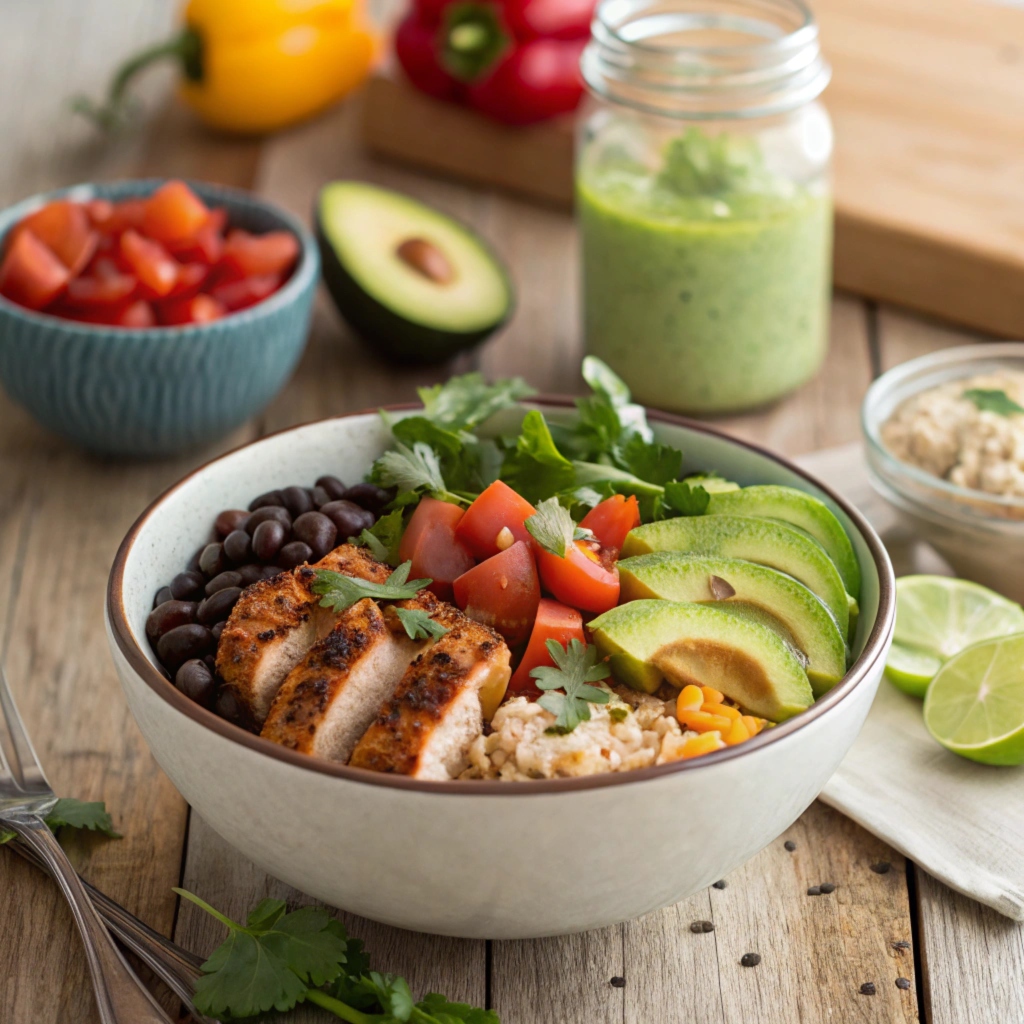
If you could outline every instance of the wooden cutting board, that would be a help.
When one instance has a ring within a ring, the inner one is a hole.
[[[836,229],[835,278],[836,286],[1001,335],[1024,337],[1024,0],[1000,4],[987,0],[814,0],[825,52],[834,67],[834,78],[824,97],[836,127]],[[573,126],[570,120],[519,130],[504,129],[460,108],[428,100],[391,75],[380,75],[371,83],[365,101],[364,136],[369,146],[380,153],[473,181],[506,188],[540,200],[568,206],[572,201]]]

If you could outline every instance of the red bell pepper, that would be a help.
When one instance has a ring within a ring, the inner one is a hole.
[[[496,120],[513,125],[524,125],[574,111],[583,95],[583,85],[579,70],[579,58],[589,37],[595,0],[413,0],[413,6],[396,30],[395,45],[396,55],[412,85],[431,96],[467,105]]]

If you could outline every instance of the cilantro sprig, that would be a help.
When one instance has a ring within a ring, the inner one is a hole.
[[[530,674],[540,689],[546,691],[538,700],[539,705],[557,717],[555,722],[547,731],[554,734],[566,734],[573,731],[580,723],[591,718],[589,704],[606,704],[610,697],[609,691],[589,684],[609,677],[610,671],[607,665],[598,661],[599,652],[595,646],[584,644],[573,638],[565,648],[554,639],[549,639],[545,645],[556,667],[541,666],[532,670]]]
[[[448,627],[433,619],[425,610],[396,608],[395,611],[407,634],[412,639],[437,639],[449,632]]]
[[[362,530],[358,537],[349,538],[349,543],[367,547],[374,558],[395,567],[399,564],[398,549],[405,526],[403,511],[400,507],[382,516],[371,528]]]
[[[574,522],[569,511],[562,505],[557,497],[552,497],[539,503],[535,513],[527,518],[524,523],[527,530],[537,541],[543,549],[561,558],[565,557],[571,544],[576,540],[588,539],[593,536],[591,531],[578,527]]]
[[[457,504],[466,504],[466,499],[449,490],[442,473],[439,454],[424,441],[415,441],[411,447],[397,440],[394,448],[381,456],[374,464],[371,474],[372,481],[383,487],[396,487],[399,493],[400,504],[408,504],[410,495],[415,501],[424,494]]]
[[[103,801],[85,802],[70,798],[60,798],[44,820],[53,833],[64,827],[97,832],[111,838],[121,838],[121,834],[114,829],[113,821]],[[0,845],[12,840],[16,834],[11,831],[0,829]]]
[[[320,569],[314,570],[315,579],[312,585],[313,592],[322,597],[320,605],[340,613],[364,598],[379,600],[400,600],[413,598],[421,590],[430,585],[431,579],[408,580],[412,562],[408,561],[397,567],[383,584],[353,577],[332,570]]]
[[[302,1002],[311,1002],[352,1024],[501,1024],[496,1013],[451,1001],[433,992],[417,1003],[406,981],[401,977],[371,971],[361,941],[349,938],[343,925],[322,908],[306,907],[289,912],[283,900],[265,899],[248,915],[245,926],[235,922],[186,889],[173,890],[212,916],[228,929],[228,936],[201,967],[203,974],[196,984],[194,1003],[197,1011],[224,1021],[255,1016],[272,1010],[286,1012]]]
[[[504,409],[514,406],[522,399],[533,395],[537,392],[521,378],[510,378],[488,385],[480,373],[474,372],[452,378],[443,384],[417,389],[424,406],[425,417],[444,427],[459,429],[468,429],[477,426]]]
[[[972,402],[979,411],[989,411],[1003,416],[1024,413],[1024,408],[1008,396],[1005,390],[972,388],[964,391],[961,396]]]

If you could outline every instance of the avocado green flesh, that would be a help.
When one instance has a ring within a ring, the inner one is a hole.
[[[819,543],[832,560],[838,570],[847,591],[855,598],[859,597],[861,582],[860,567],[848,535],[832,511],[820,500],[798,489],[779,485],[756,485],[733,491],[712,493],[706,513],[769,518],[783,522],[800,529]]]
[[[742,559],[775,569],[792,577],[804,585],[824,603],[836,621],[844,638],[848,637],[849,619],[848,597],[837,569],[823,549],[796,529],[772,520],[722,514],[674,518],[637,527],[628,534],[621,551],[624,558],[661,551],[674,551],[697,555]]]
[[[801,583],[773,569],[740,559],[703,557],[671,552],[660,552],[626,559],[618,562],[622,602],[655,598],[678,602],[708,603],[734,614],[771,627],[807,659],[806,669],[815,697],[820,696],[842,678],[846,670],[846,645],[838,625],[824,604]],[[711,591],[712,576],[728,583],[735,593],[723,600]]]
[[[679,688],[689,683],[713,686],[750,713],[778,722],[809,708],[814,699],[808,677],[796,655],[774,630],[714,606],[659,600],[637,600],[617,607],[588,623],[600,652],[608,658],[613,675],[628,685],[653,692],[664,678]]]

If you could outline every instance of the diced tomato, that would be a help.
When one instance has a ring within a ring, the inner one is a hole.
[[[164,326],[208,323],[224,316],[226,311],[222,305],[209,295],[198,294],[190,297],[164,299],[158,303],[158,319]]]
[[[402,537],[399,548],[400,561],[412,560],[410,578],[429,578],[433,581],[429,588],[442,600],[452,601],[454,581],[472,568],[474,564],[473,555],[455,538],[455,530],[464,513],[459,506],[425,496],[416,508]]]
[[[15,302],[30,309],[42,309],[54,300],[67,285],[70,275],[67,266],[30,230],[25,229],[17,232],[0,266],[0,293]]]
[[[67,304],[87,309],[96,307],[117,305],[126,302],[138,287],[137,279],[131,275],[115,273],[107,275],[82,275],[68,282],[66,297]]]
[[[518,541],[507,549],[486,559],[455,580],[453,586],[455,602],[470,618],[496,629],[512,648],[525,642],[535,619],[540,596],[540,583],[531,546],[522,541]]]
[[[93,227],[104,230],[114,211],[114,204],[109,200],[101,198],[87,201],[83,204],[88,218]]]
[[[602,548],[620,550],[628,533],[641,524],[641,519],[638,500],[634,495],[627,497],[616,494],[601,502],[588,512],[579,525],[583,528],[591,530]]]
[[[545,665],[554,665],[546,646],[547,640],[552,639],[566,647],[573,638],[585,642],[581,613],[577,610],[547,598],[542,598],[539,603],[535,620],[525,653],[509,683],[509,691],[540,693],[530,675],[532,669]]]
[[[177,283],[179,271],[179,265],[160,244],[144,237],[133,229],[128,229],[121,235],[120,252],[129,264],[142,285],[158,298],[169,295]]]
[[[114,204],[110,216],[97,226],[103,233],[117,236],[128,230],[141,230],[145,213],[145,201],[141,199],[127,199]]]
[[[168,251],[182,262],[203,263],[210,267],[217,264],[223,255],[224,241],[219,228],[208,222],[192,236],[167,245]]]
[[[142,227],[147,237],[163,243],[173,242],[194,237],[209,219],[209,210],[199,197],[183,181],[171,180],[160,187],[145,201]]]
[[[117,320],[117,325],[132,328],[147,328],[156,326],[157,320],[155,313],[151,304],[143,299],[131,303],[122,311]]]
[[[534,541],[535,553],[543,587],[561,602],[590,612],[601,613],[615,606],[618,602],[620,583],[617,569],[605,565],[600,556],[584,541],[576,541],[569,547],[564,558],[547,551]]]
[[[237,229],[229,232],[224,246],[223,261],[229,267],[246,276],[285,273],[292,267],[299,255],[299,240],[289,231],[269,232],[259,236]]]
[[[533,505],[502,481],[498,480],[489,485],[474,501],[467,510],[458,527],[457,538],[479,559],[486,559],[498,553],[497,536],[503,528],[508,527],[516,541],[530,541],[530,536],[524,525],[526,519],[534,514],[536,510]]]
[[[91,226],[86,211],[81,204],[65,200],[59,200],[49,203],[22,220],[15,230],[16,234],[26,230],[31,231],[69,270],[73,276],[81,272],[89,262],[97,248],[98,236]]]
[[[209,290],[210,294],[223,304],[230,312],[250,307],[268,297],[280,287],[281,281],[280,275],[272,274],[246,277],[235,280],[224,280],[212,286]]]
[[[209,275],[209,267],[201,263],[188,263],[179,267],[177,280],[172,290],[167,297],[171,299],[190,297],[195,295],[205,283]]]

